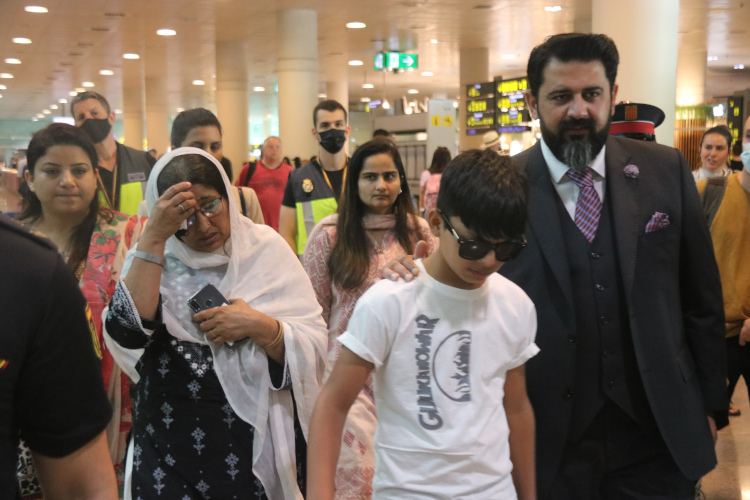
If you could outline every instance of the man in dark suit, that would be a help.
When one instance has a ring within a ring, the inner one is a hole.
[[[537,477],[539,498],[571,500],[637,498],[693,499],[695,482],[716,465],[714,442],[716,431],[714,413],[727,409],[721,285],[709,235],[689,167],[677,149],[608,135],[617,91],[615,80],[619,58],[614,42],[604,35],[565,34],[553,36],[532,51],[528,65],[528,102],[532,117],[541,121],[542,141],[512,160],[527,173],[531,186],[526,248],[517,260],[504,265],[500,272],[521,286],[535,303],[538,314],[537,344],[541,353],[526,364],[528,392],[535,411],[537,427]]]

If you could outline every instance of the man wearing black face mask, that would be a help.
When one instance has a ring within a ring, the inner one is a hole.
[[[77,127],[81,128],[93,140],[99,159],[97,177],[102,205],[129,215],[136,215],[138,204],[144,199],[144,192],[148,176],[156,160],[146,152],[137,150],[116,142],[111,128],[116,117],[105,97],[95,92],[88,91],[79,93],[71,101],[71,110]]]
[[[351,129],[347,124],[347,112],[341,104],[333,100],[327,100],[320,103],[314,108],[313,115],[314,126],[312,133],[320,145],[318,158],[292,172],[289,177],[280,212],[279,233],[289,244],[292,249],[301,257],[308,237],[316,223],[325,217],[336,212],[337,205],[346,177],[347,156],[344,148]]]

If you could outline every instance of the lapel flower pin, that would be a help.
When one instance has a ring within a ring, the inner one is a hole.
[[[637,178],[639,174],[639,170],[637,166],[632,164],[628,164],[630,165],[625,166],[623,171],[625,176],[629,178],[633,178],[633,179]]]

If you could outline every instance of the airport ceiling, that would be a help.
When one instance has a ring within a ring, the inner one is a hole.
[[[88,82],[110,100],[113,108],[122,109],[123,85],[166,76],[169,112],[173,117],[179,109],[200,106],[215,108],[216,42],[245,40],[251,114],[275,111],[276,56],[278,48],[277,15],[280,9],[314,9],[318,15],[318,64],[320,92],[325,92],[325,82],[346,73],[352,107],[363,97],[393,100],[407,94],[408,89],[418,89],[420,98],[436,95],[454,99],[459,93],[459,48],[489,47],[491,76],[514,77],[524,75],[528,52],[548,35],[590,27],[591,0],[335,0],[2,0],[0,7],[0,73],[12,73],[13,79],[0,78],[0,120],[28,120],[62,99],[71,99],[68,93]],[[708,57],[707,97],[725,95],[750,86],[750,6],[739,0],[681,0],[679,20],[680,50],[695,50],[706,44]],[[383,49],[419,54],[419,70],[397,74],[373,71],[373,55]],[[26,5],[44,6],[48,13],[25,12]],[[356,21],[367,24],[364,29],[348,29],[346,23]],[[175,36],[159,36],[157,29],[174,29]],[[140,54],[140,60],[123,59],[124,53]],[[347,60],[363,60],[363,66],[347,66]],[[13,38],[28,38],[32,43],[14,43]],[[548,12],[544,7],[559,5],[559,11]],[[206,82],[202,87],[193,84],[194,79]],[[361,88],[364,83],[374,84],[374,89]],[[749,69],[732,69],[742,63]],[[254,92],[253,87],[262,87],[266,90]]]

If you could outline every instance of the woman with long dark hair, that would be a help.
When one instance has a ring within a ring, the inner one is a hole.
[[[81,289],[89,304],[92,314],[91,320],[97,330],[99,346],[103,346],[101,313],[113,296],[127,250],[138,240],[144,220],[136,216],[127,216],[101,206],[95,171],[98,164],[98,157],[92,141],[80,128],[56,122],[34,134],[27,150],[28,170],[26,174],[29,191],[20,221],[35,231],[43,234],[56,244],[71,270],[79,281]],[[120,484],[123,478],[126,438],[131,426],[131,415],[128,379],[114,362],[108,350],[101,348],[103,378],[114,414],[107,431],[110,453]],[[29,454],[23,449],[19,466],[19,481],[22,498],[41,498],[41,489],[33,471]]]
[[[428,185],[432,179],[433,186],[437,182],[438,188],[442,172],[451,160],[451,154],[447,147],[438,147],[433,154],[432,162],[429,168],[423,172],[420,182],[419,207],[425,212],[425,218],[430,208],[435,208],[437,193],[433,188],[434,193],[430,191],[430,201],[426,200]]]
[[[436,245],[426,221],[416,216],[402,162],[396,147],[388,141],[376,140],[365,143],[356,150],[349,163],[346,183],[338,213],[321,220],[310,236],[305,250],[304,263],[323,311],[323,317],[328,326],[328,375],[341,349],[334,340],[344,332],[357,300],[367,289],[380,279],[381,271],[389,259],[406,254],[413,255],[416,242],[425,241],[431,254]],[[343,439],[336,480],[337,494],[344,498],[369,498],[372,492],[371,485],[374,463],[372,443],[377,421],[375,414],[372,379],[367,384],[350,411]]]
[[[134,381],[134,416],[126,469],[125,498],[154,498],[154,491],[168,499],[187,498],[301,500],[305,482],[305,433],[325,364],[325,327],[312,289],[299,262],[281,236],[268,226],[254,223],[239,212],[230,182],[218,160],[199,148],[179,148],[164,155],[156,164],[148,182],[146,196],[149,219],[138,245],[128,253],[123,272],[107,314],[105,339],[117,362]],[[208,293],[207,300],[198,301],[197,294]]]

